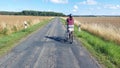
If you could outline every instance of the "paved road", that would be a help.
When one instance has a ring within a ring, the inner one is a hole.
[[[73,44],[69,44],[68,42],[64,41],[65,29],[61,22],[59,18],[55,18],[47,25],[43,28],[35,32],[31,35],[26,38],[19,43],[17,45],[10,53],[5,56],[1,58],[0,59],[0,68],[100,68],[100,66],[96,63],[98,62],[94,60],[87,51],[87,50],[82,47],[80,43],[75,40]]]

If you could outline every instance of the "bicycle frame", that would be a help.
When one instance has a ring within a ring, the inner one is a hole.
[[[69,37],[70,43],[73,43],[73,31],[70,31],[69,33]]]

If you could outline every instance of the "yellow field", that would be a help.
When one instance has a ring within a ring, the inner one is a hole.
[[[81,25],[81,28],[90,32],[96,35],[98,35],[102,37],[107,40],[116,41],[114,42],[120,43],[120,17],[75,17],[75,18],[77,25],[80,21]]]
[[[6,31],[4,30],[7,29],[7,34],[9,34],[16,31],[20,30],[24,28],[24,21],[26,21],[30,27],[31,24],[32,25],[36,24],[40,22],[51,18],[52,17],[44,17],[40,16],[42,17],[38,16],[14,16],[4,15],[0,15],[0,32]]]

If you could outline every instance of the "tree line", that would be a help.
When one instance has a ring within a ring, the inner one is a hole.
[[[23,10],[25,11],[17,12],[12,12],[4,11],[0,11],[0,15],[24,15],[29,16],[27,15],[34,16],[65,16],[63,13],[53,12],[40,11],[33,11]]]

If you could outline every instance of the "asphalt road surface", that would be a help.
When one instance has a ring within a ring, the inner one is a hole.
[[[68,43],[70,42],[65,41],[65,28],[60,21],[60,19],[59,18],[55,18],[47,25],[43,28],[38,30],[30,35],[26,38],[17,44],[17,46],[9,53],[3,57],[0,58],[0,68],[101,68],[97,61],[93,58],[85,48],[81,46],[81,45],[78,41],[74,39],[74,40],[73,44]]]

